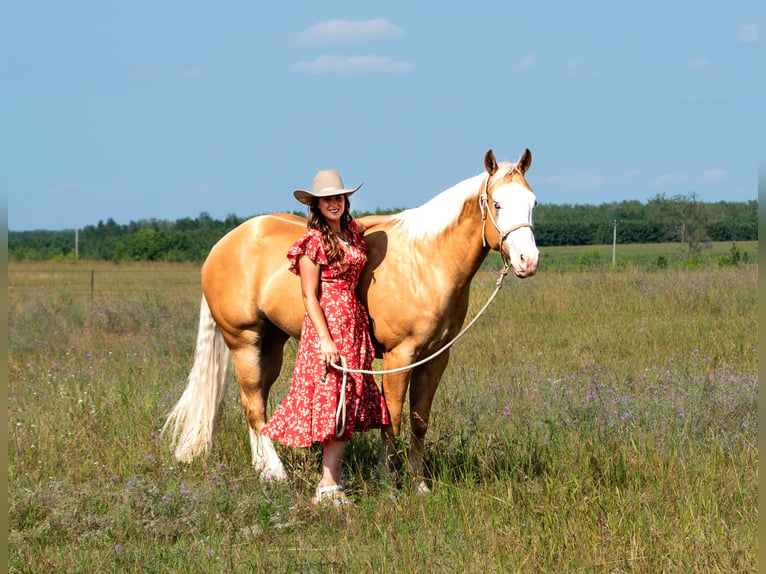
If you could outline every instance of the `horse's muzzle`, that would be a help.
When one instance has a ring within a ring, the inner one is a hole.
[[[512,261],[512,267],[517,277],[522,278],[529,277],[535,274],[538,268],[539,252],[535,248],[534,252],[525,253],[523,252],[519,254],[517,261]]]

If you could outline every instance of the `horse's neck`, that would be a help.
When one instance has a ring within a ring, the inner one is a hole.
[[[482,244],[482,220],[477,196],[469,196],[464,202],[460,212],[451,223],[437,233],[425,234],[415,239],[404,234],[401,240],[403,246],[412,257],[419,259],[421,264],[433,272],[449,278],[453,287],[468,285],[480,267],[490,249]]]
[[[456,224],[445,231],[443,237],[440,241],[441,250],[445,251],[443,259],[447,267],[454,275],[456,284],[469,284],[489,252],[489,247],[483,245],[482,238],[483,234],[481,214],[477,197],[466,201],[461,214]]]

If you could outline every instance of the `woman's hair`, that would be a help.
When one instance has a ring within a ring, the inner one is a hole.
[[[338,238],[323,216],[318,205],[318,198],[313,198],[310,207],[307,226],[310,229],[317,229],[321,234],[329,264],[343,261],[343,251],[338,242]],[[350,214],[350,199],[344,194],[345,205],[341,221],[341,229],[347,231],[352,218]]]

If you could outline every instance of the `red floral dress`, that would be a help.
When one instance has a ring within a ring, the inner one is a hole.
[[[341,437],[335,437],[335,415],[341,391],[342,372],[330,367],[325,378],[319,338],[307,313],[305,313],[290,391],[263,428],[261,433],[288,446],[306,447],[317,441],[350,439],[352,431],[365,431],[388,424],[388,414],[384,399],[372,375],[347,374],[345,431]],[[288,251],[289,269],[296,274],[300,274],[298,262],[301,256],[306,256],[321,266],[319,304],[324,313],[332,339],[346,362],[347,368],[370,370],[374,357],[367,312],[355,294],[358,279],[366,260],[366,245],[352,219],[350,226],[352,237],[351,245],[345,246],[343,263],[328,264],[320,232],[310,228]]]

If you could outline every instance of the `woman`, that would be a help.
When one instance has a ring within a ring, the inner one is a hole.
[[[355,294],[358,278],[366,260],[366,245],[361,235],[367,228],[391,220],[391,215],[369,216],[353,220],[349,211],[349,196],[361,188],[345,189],[337,170],[322,170],[314,177],[313,191],[297,190],[293,193],[300,202],[310,206],[307,231],[288,251],[290,270],[300,276],[305,313],[290,391],[262,430],[263,434],[288,446],[307,447],[316,442],[323,442],[322,476],[315,493],[315,502],[348,503],[341,484],[342,456],[353,431],[362,432],[388,424],[388,414],[383,397],[371,375],[347,374],[345,429],[336,437],[336,411],[339,402],[343,373],[329,364],[341,365],[341,355],[349,369],[370,369],[374,357],[367,312]]]

